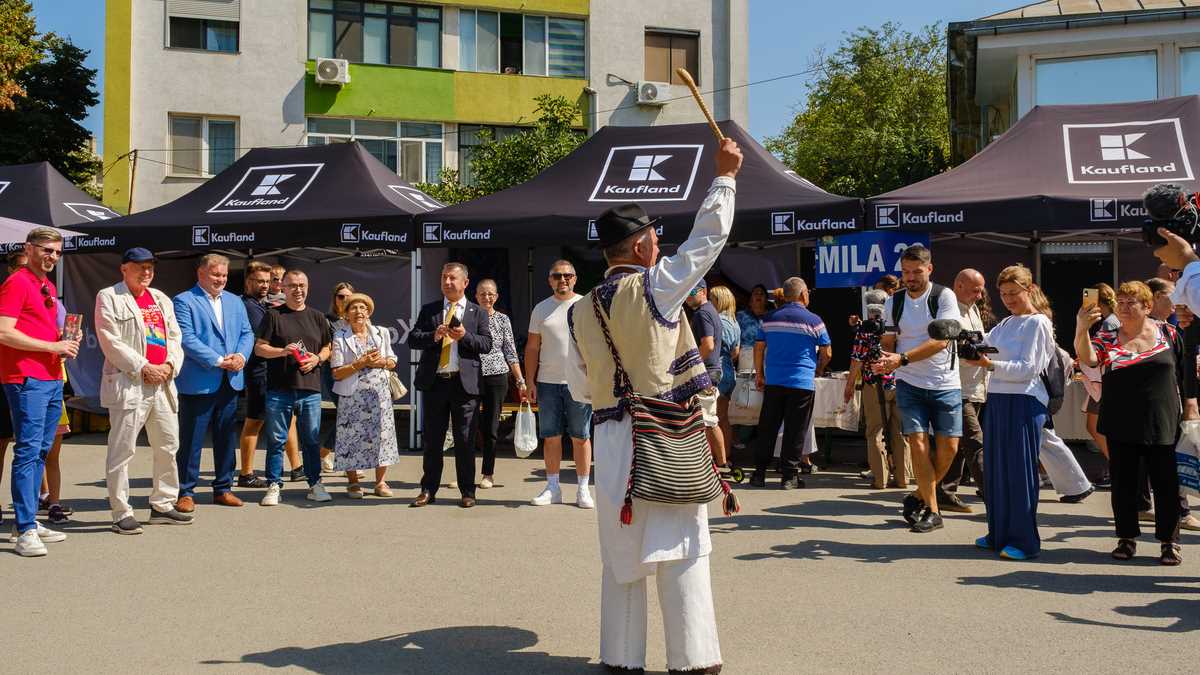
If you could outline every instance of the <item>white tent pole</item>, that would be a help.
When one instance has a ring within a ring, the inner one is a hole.
[[[421,280],[422,250],[418,247],[413,253],[410,264],[410,280],[411,294],[409,324],[410,333],[421,306]],[[409,367],[410,375],[410,389],[412,397],[409,413],[408,435],[409,439],[409,448],[413,449],[417,447],[418,426],[420,418],[421,394],[415,386],[416,368],[413,364],[412,351],[410,347],[410,363]]]

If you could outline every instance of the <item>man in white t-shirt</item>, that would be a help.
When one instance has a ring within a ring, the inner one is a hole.
[[[552,265],[548,280],[554,295],[537,304],[531,313],[525,356],[527,383],[523,393],[527,400],[539,404],[538,424],[546,468],[547,485],[530,503],[540,506],[563,502],[559,474],[562,457],[562,436],[564,429],[571,438],[578,482],[577,507],[590,509],[595,507],[589,489],[590,469],[592,452],[590,439],[591,405],[574,401],[568,389],[566,370],[570,336],[568,314],[570,307],[582,297],[574,292],[576,273],[572,263],[560,259]]]
[[[958,361],[951,342],[931,339],[928,335],[929,324],[935,319],[960,319],[958,302],[953,290],[930,283],[933,267],[929,250],[921,245],[913,245],[902,252],[901,263],[905,292],[893,295],[885,302],[884,317],[889,329],[882,339],[883,357],[872,366],[879,373],[895,373],[897,380],[896,398],[903,432],[908,439],[917,480],[917,492],[905,497],[904,514],[914,532],[930,532],[943,526],[936,497],[936,486],[953,462],[962,432],[962,397]],[[931,427],[935,438],[935,452],[931,454],[928,434]]]

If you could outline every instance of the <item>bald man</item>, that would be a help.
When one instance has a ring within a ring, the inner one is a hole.
[[[969,513],[974,510],[960,500],[956,493],[960,482],[971,476],[981,492],[983,488],[983,434],[980,422],[986,399],[988,373],[986,369],[960,362],[959,369],[963,402],[963,435],[960,441],[958,452],[938,487],[938,499],[940,510]],[[953,284],[953,290],[957,300],[960,312],[959,320],[965,330],[984,331],[980,313],[976,305],[985,293],[985,279],[978,270],[967,268],[959,272]]]

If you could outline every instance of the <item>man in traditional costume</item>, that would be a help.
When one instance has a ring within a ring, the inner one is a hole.
[[[711,545],[705,504],[670,505],[633,499],[631,521],[623,511],[633,452],[631,418],[614,387],[615,363],[592,308],[592,293],[600,299],[616,351],[620,354],[634,390],[641,395],[681,402],[700,395],[707,424],[716,425],[715,392],[680,307],[716,260],[728,239],[734,215],[735,178],[743,159],[735,141],[724,139],[716,155],[717,173],[686,240],[675,255],[658,260],[658,238],[652,221],[636,203],[618,206],[605,212],[596,222],[599,243],[610,266],[603,281],[571,309],[569,320],[572,337],[567,372],[573,398],[593,405],[596,502],[602,563],[601,660],[612,672],[642,673],[645,667],[647,617],[646,576],[656,575],[665,631],[668,668],[671,673],[718,673],[721,662],[708,562]]]

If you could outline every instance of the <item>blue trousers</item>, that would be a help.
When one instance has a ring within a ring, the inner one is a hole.
[[[46,458],[53,444],[62,411],[63,382],[57,379],[48,381],[27,378],[21,384],[3,384],[11,412],[14,434],[11,475],[11,490],[18,534],[35,528],[39,494]]]
[[[239,447],[236,415],[239,392],[231,387],[226,376],[217,391],[209,394],[179,395],[179,411],[180,449],[176,458],[180,483],[180,496],[193,496],[199,480],[201,456],[206,434],[211,427],[212,433],[214,468],[213,490],[216,495],[231,491]]]
[[[297,422],[297,432],[306,478],[310,487],[321,481],[320,447],[321,393],[317,392],[294,390],[270,389],[266,395],[264,422],[267,439],[266,479],[269,484],[282,484],[283,453],[293,415]]]
[[[993,549],[998,551],[1011,545],[1030,556],[1040,553],[1040,538],[1036,523],[1040,481],[1038,466],[1042,430],[1047,420],[1048,410],[1035,397],[1022,394],[1002,394],[990,393],[983,417],[984,449],[984,479],[987,504],[988,536]]]

